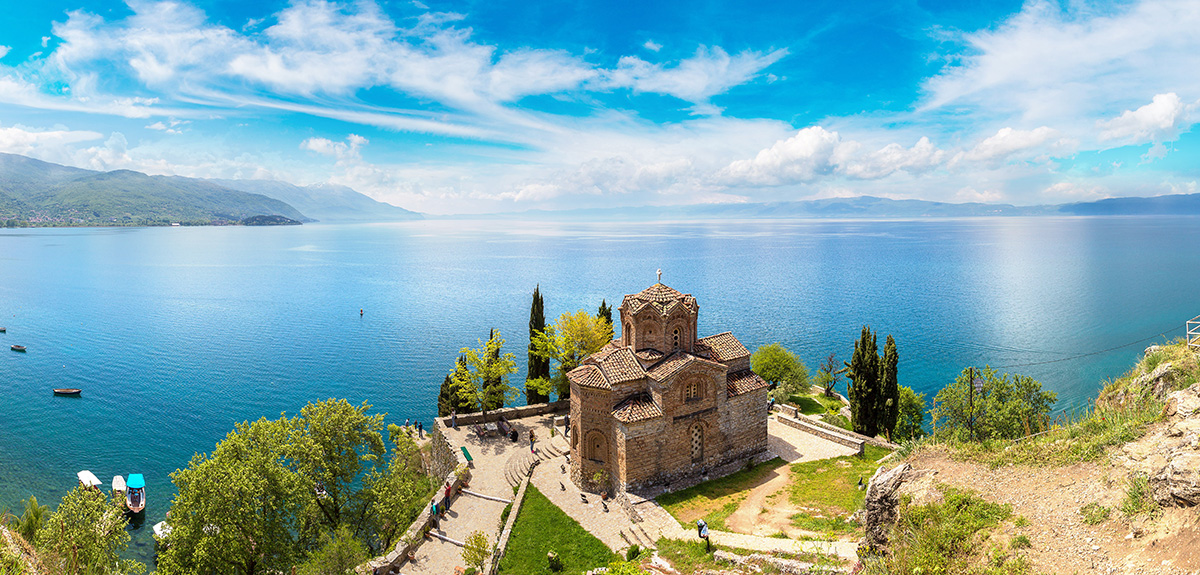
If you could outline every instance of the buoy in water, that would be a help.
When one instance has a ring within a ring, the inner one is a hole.
[[[360,308],[360,317],[363,316],[364,312],[363,309]]]

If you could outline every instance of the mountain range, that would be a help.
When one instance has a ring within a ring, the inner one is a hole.
[[[173,176],[152,176],[129,170],[102,172],[69,167],[17,155],[0,153],[0,223],[8,225],[81,225],[85,226],[186,224],[201,225],[238,223],[255,216],[279,216],[300,222],[381,221],[420,219],[420,214],[377,201],[346,187],[321,184],[303,187],[276,181],[244,180],[210,180]]]
[[[0,225],[78,225],[85,226],[195,224],[202,225],[239,223],[255,216],[276,216],[301,222],[375,222],[423,219],[424,215],[373,199],[350,188],[331,184],[300,186],[273,180],[200,179],[175,176],[152,176],[129,170],[102,172],[70,167],[0,152]],[[501,219],[627,221],[711,219],[906,218],[1028,216],[1200,215],[1200,193],[1149,197],[1129,197],[1053,205],[1017,206],[1009,204],[951,203],[917,200],[897,200],[867,196],[783,202],[687,205],[557,210],[534,210],[476,215],[436,216],[441,219]]]

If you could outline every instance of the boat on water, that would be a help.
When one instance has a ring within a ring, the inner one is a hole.
[[[54,388],[54,395],[65,396],[81,396],[81,389],[75,388]]]
[[[126,491],[126,486],[124,478],[120,475],[118,475],[113,477],[112,484],[112,492],[122,492]]]
[[[128,478],[125,482],[127,488],[126,497],[126,506],[131,512],[136,514],[142,512],[145,508],[145,484],[143,474],[130,474]]]
[[[11,350],[14,351],[20,352],[24,352],[26,351],[26,347],[21,345],[17,345],[13,344],[15,345],[11,345]]]
[[[77,473],[77,477],[80,483],[86,488],[94,489],[98,490],[101,482],[93,473],[88,470],[83,470]]]
[[[6,333],[6,327],[0,327],[0,333]]]

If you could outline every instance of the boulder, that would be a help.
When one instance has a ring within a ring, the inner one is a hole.
[[[864,546],[867,553],[875,553],[885,550],[888,544],[888,532],[897,519],[899,500],[899,490],[912,468],[907,462],[889,470],[879,467],[868,484],[864,505],[863,520],[865,531],[865,537],[860,549]]]
[[[1200,383],[1196,383],[1186,389],[1174,392],[1167,396],[1167,404],[1165,410],[1166,415],[1185,419],[1200,414]]]
[[[1133,386],[1152,390],[1155,397],[1161,399],[1173,386],[1175,379],[1175,374],[1173,370],[1173,364],[1170,362],[1165,362],[1149,373],[1144,374],[1140,376],[1134,381]]]
[[[1166,465],[1149,479],[1149,484],[1153,497],[1157,503],[1163,506],[1182,507],[1189,507],[1200,504],[1200,452],[1192,451],[1181,451],[1173,454]]]

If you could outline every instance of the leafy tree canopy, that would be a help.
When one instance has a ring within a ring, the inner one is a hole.
[[[924,427],[925,415],[925,394],[919,394],[907,386],[899,386],[899,411],[896,426],[893,433],[893,440],[902,441],[919,438],[925,435]]]
[[[457,387],[456,392],[460,400],[474,407],[483,409],[486,417],[487,407],[502,406],[515,400],[518,390],[509,383],[510,374],[517,372],[513,353],[501,353],[505,341],[498,331],[493,330],[488,341],[479,341],[480,348],[464,348],[460,351],[464,359],[461,369],[456,369],[452,377]]]
[[[935,396],[931,414],[937,437],[966,441],[974,435],[977,440],[1017,438],[1046,428],[1048,414],[1057,398],[1055,392],[1043,391],[1040,383],[1027,376],[999,374],[989,366],[981,370],[974,368],[966,368],[954,382],[944,388]],[[973,377],[982,380],[981,392],[974,391]]]
[[[54,512],[49,515],[37,531],[34,538],[42,564],[49,567],[54,573],[76,575],[136,574],[145,572],[146,566],[139,562],[119,558],[119,553],[127,548],[131,536],[125,530],[127,522],[122,509],[112,504],[104,494],[98,490],[78,486],[63,498]]]
[[[556,366],[553,378],[532,381],[528,383],[544,395],[554,391],[560,400],[569,397],[570,386],[566,374],[580,365],[583,359],[599,350],[613,340],[613,328],[612,323],[581,309],[573,314],[565,313],[559,317],[555,324],[534,335],[534,353],[541,357],[554,361]]]
[[[761,346],[751,355],[751,364],[752,370],[765,380],[775,386],[775,399],[782,401],[787,399],[790,395],[807,391],[809,386],[809,378],[808,369],[795,354],[778,343],[774,343]]]

